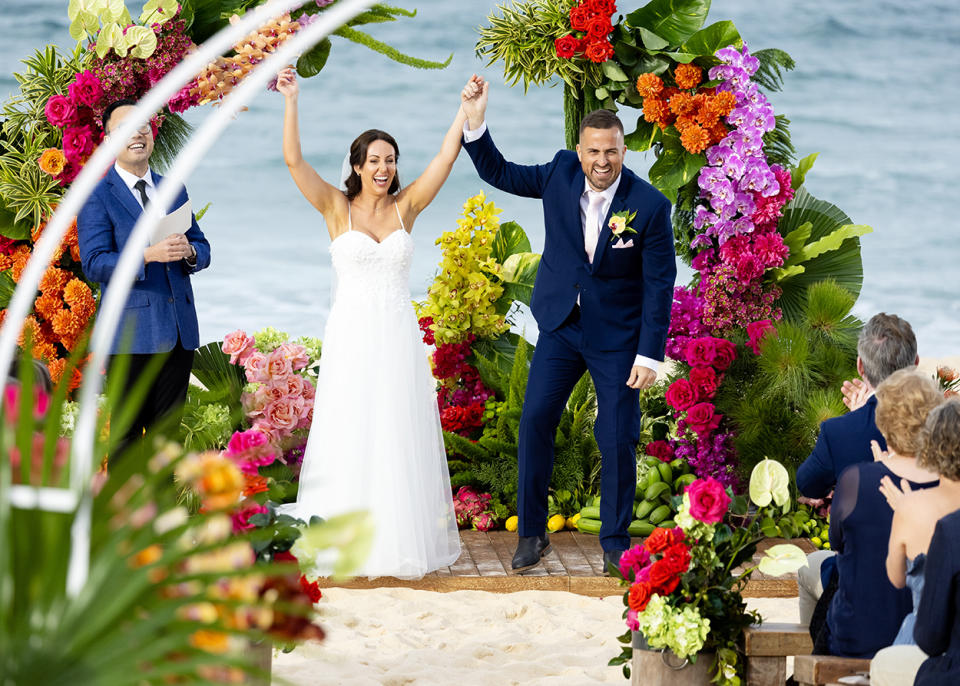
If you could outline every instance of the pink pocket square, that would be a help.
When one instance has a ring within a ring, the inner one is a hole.
[[[621,238],[621,241],[614,243],[612,246],[613,249],[619,249],[630,248],[635,245],[632,238],[624,242]]]

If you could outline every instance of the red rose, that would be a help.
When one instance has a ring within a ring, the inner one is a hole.
[[[699,437],[709,433],[718,427],[723,415],[717,413],[714,404],[707,402],[701,402],[689,408],[687,412],[686,423]]]
[[[678,575],[671,569],[669,564],[664,560],[659,560],[651,566],[649,583],[663,595],[668,595],[676,586],[679,581]]]
[[[76,108],[68,97],[61,95],[55,95],[49,98],[45,106],[45,114],[48,121],[51,125],[59,128],[63,128],[74,123],[76,119]]]
[[[575,6],[570,11],[569,15],[572,29],[579,31],[587,31],[587,27],[590,20],[594,15],[594,12],[587,6]]]
[[[690,381],[697,391],[697,395],[700,400],[707,400],[713,397],[717,389],[719,382],[716,372],[712,367],[706,366],[700,367],[692,367],[690,374]]]
[[[730,341],[723,339],[714,339],[715,343],[715,357],[713,365],[717,371],[722,372],[726,370],[736,357],[736,346]]]
[[[597,40],[604,40],[612,32],[613,28],[609,19],[609,15],[605,16],[597,15],[588,22],[587,29],[587,34],[590,39]]]
[[[686,350],[686,360],[692,367],[701,366],[712,366],[716,355],[716,341],[719,340],[711,337],[699,337],[689,341]]]
[[[616,4],[614,0],[588,0],[587,4],[595,13],[610,17],[616,10]]]
[[[555,45],[557,56],[563,59],[569,59],[575,56],[576,52],[580,49],[581,41],[571,35],[567,35],[555,40]]]
[[[316,603],[320,601],[322,597],[322,593],[318,581],[311,582],[303,575],[301,575],[299,581],[300,588],[310,599],[311,603]]]
[[[637,612],[642,612],[647,605],[652,594],[653,589],[649,583],[637,582],[631,585],[628,595],[628,604],[631,609]]]
[[[667,549],[672,543],[672,534],[671,529],[658,527],[646,538],[643,545],[651,554],[657,554]]]
[[[645,452],[650,455],[664,462],[668,462],[672,460],[674,456],[674,449],[668,441],[664,440],[658,440],[648,443],[645,447]]]
[[[686,410],[692,406],[697,400],[697,392],[695,387],[689,380],[681,378],[674,381],[668,388],[665,395],[665,398],[668,404],[675,409],[681,411]]]
[[[675,575],[669,579],[658,589],[661,596],[665,596],[670,594],[676,589],[679,584],[680,580],[680,575]]]
[[[92,152],[94,148],[94,133],[89,126],[67,128],[64,132],[63,139],[63,147],[64,153],[68,160],[72,162],[80,162]]]
[[[606,39],[602,40],[589,42],[584,50],[585,57],[595,63],[601,63],[610,59],[614,54],[614,50],[612,46]]]
[[[663,560],[675,574],[681,574],[687,571],[691,558],[689,550],[681,543],[675,543],[665,550],[662,560]]]

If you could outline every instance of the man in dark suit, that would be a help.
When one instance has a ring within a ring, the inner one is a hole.
[[[876,398],[872,391],[894,371],[919,363],[916,338],[909,323],[895,315],[878,313],[865,324],[859,336],[857,367],[861,379],[844,383],[845,402],[852,411],[823,422],[813,451],[797,470],[796,479],[799,492],[809,498],[824,498],[833,490],[842,472],[852,464],[875,460],[872,443],[876,442],[878,452],[886,449],[886,441],[875,424]],[[799,603],[801,623],[808,624],[825,584],[836,568],[833,551],[821,550],[808,555],[808,565],[798,570]]]
[[[606,564],[616,564],[629,543],[628,531],[636,481],[636,447],[640,430],[639,391],[655,382],[658,362],[663,360],[676,273],[670,203],[659,191],[623,166],[625,151],[622,122],[611,112],[599,109],[583,119],[577,152],[562,150],[547,164],[525,166],[506,161],[496,147],[484,122],[488,85],[475,77],[464,90],[463,107],[468,117],[463,143],[481,178],[502,191],[543,200],[545,243],[530,306],[540,332],[528,379],[519,438],[519,543],[511,565],[516,572],[535,566],[550,547],[546,533],[547,499],[554,458],[554,439],[561,413],[577,380],[589,370],[597,392],[598,407],[595,434],[602,455],[600,540]],[[628,223],[633,232],[621,231],[623,215],[633,213]]]
[[[210,265],[210,247],[193,216],[192,224],[186,232],[171,235],[145,249],[141,268],[127,300],[122,320],[114,341],[111,367],[122,354],[127,364],[125,394],[129,392],[154,357],[162,354],[165,358],[133,423],[112,452],[117,457],[155,422],[181,408],[186,396],[194,353],[199,344],[198,325],[189,275]],[[161,176],[150,170],[149,161],[154,145],[151,124],[146,124],[135,133],[118,155],[116,162],[95,189],[78,217],[78,233],[82,267],[88,278],[101,284],[101,298],[105,293],[124,246],[144,208],[155,196]],[[109,104],[103,115],[104,132],[107,136],[133,111],[136,102],[126,99]],[[189,199],[183,188],[170,211],[183,205]]]

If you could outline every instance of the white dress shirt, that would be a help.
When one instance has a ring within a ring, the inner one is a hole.
[[[620,184],[621,176],[618,176],[609,188],[599,192],[603,199],[598,210],[598,222],[602,222],[610,208],[615,194]],[[590,194],[598,192],[593,190],[585,179],[583,192],[580,199],[580,215],[581,225],[585,235],[585,254],[592,255],[586,244],[586,231],[587,213],[589,208]],[[465,121],[463,129],[464,140],[468,143],[476,141],[483,136],[487,129],[485,120],[477,129],[469,130],[469,123]],[[657,373],[659,368],[659,361],[637,354],[633,366],[642,366],[650,369]],[[602,225],[598,229],[602,231]]]
[[[114,168],[139,204],[143,207],[143,203],[139,191],[134,187],[142,179],[146,184],[145,192],[149,201],[154,202],[156,191],[153,180],[153,176],[149,168],[144,176],[140,177],[124,169],[116,162]]]

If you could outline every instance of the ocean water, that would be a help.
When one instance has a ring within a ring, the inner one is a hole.
[[[841,207],[856,223],[870,224],[875,231],[863,239],[864,287],[854,312],[864,318],[880,310],[900,314],[915,326],[922,355],[956,355],[960,336],[960,312],[955,167],[960,154],[958,69],[960,65],[960,16],[952,0],[763,2],[759,0],[715,0],[710,20],[732,19],[753,49],[776,46],[792,54],[798,67],[786,77],[785,91],[771,98],[777,112],[789,116],[798,154],[821,153],[807,183],[812,193]],[[561,87],[508,88],[498,64],[488,68],[473,52],[477,29],[497,5],[491,0],[400,0],[396,4],[420,12],[416,18],[369,27],[372,34],[410,54],[441,61],[452,53],[452,64],[443,71],[416,71],[336,37],[329,64],[318,77],[301,82],[301,130],[306,157],[325,178],[336,181],[348,143],[362,130],[375,127],[390,131],[399,141],[401,181],[411,181],[431,160],[458,106],[458,92],[471,73],[480,73],[493,83],[487,120],[505,156],[520,163],[546,162],[563,143]],[[327,231],[321,218],[298,193],[283,164],[281,152],[282,97],[265,91],[240,115],[187,182],[195,207],[213,203],[201,226],[212,245],[212,267],[193,278],[202,340],[210,342],[239,327],[250,332],[269,324],[295,335],[321,335],[329,306],[330,272]],[[502,220],[516,220],[526,229],[536,251],[543,247],[543,227],[539,202],[506,195],[481,183],[464,153],[437,199],[419,218],[413,233],[417,249],[411,277],[413,296],[422,297],[435,272],[440,253],[434,242],[441,232],[455,226],[464,199],[482,190],[503,209]],[[13,93],[20,59],[49,41],[70,48],[65,0],[0,0],[0,96]],[[629,153],[626,164],[643,176],[653,160],[649,154]],[[189,120],[198,124],[211,109],[191,110]],[[643,1],[618,3],[624,12],[642,5]],[[622,114],[629,127],[637,113],[628,109]],[[129,2],[132,13],[143,3]]]

